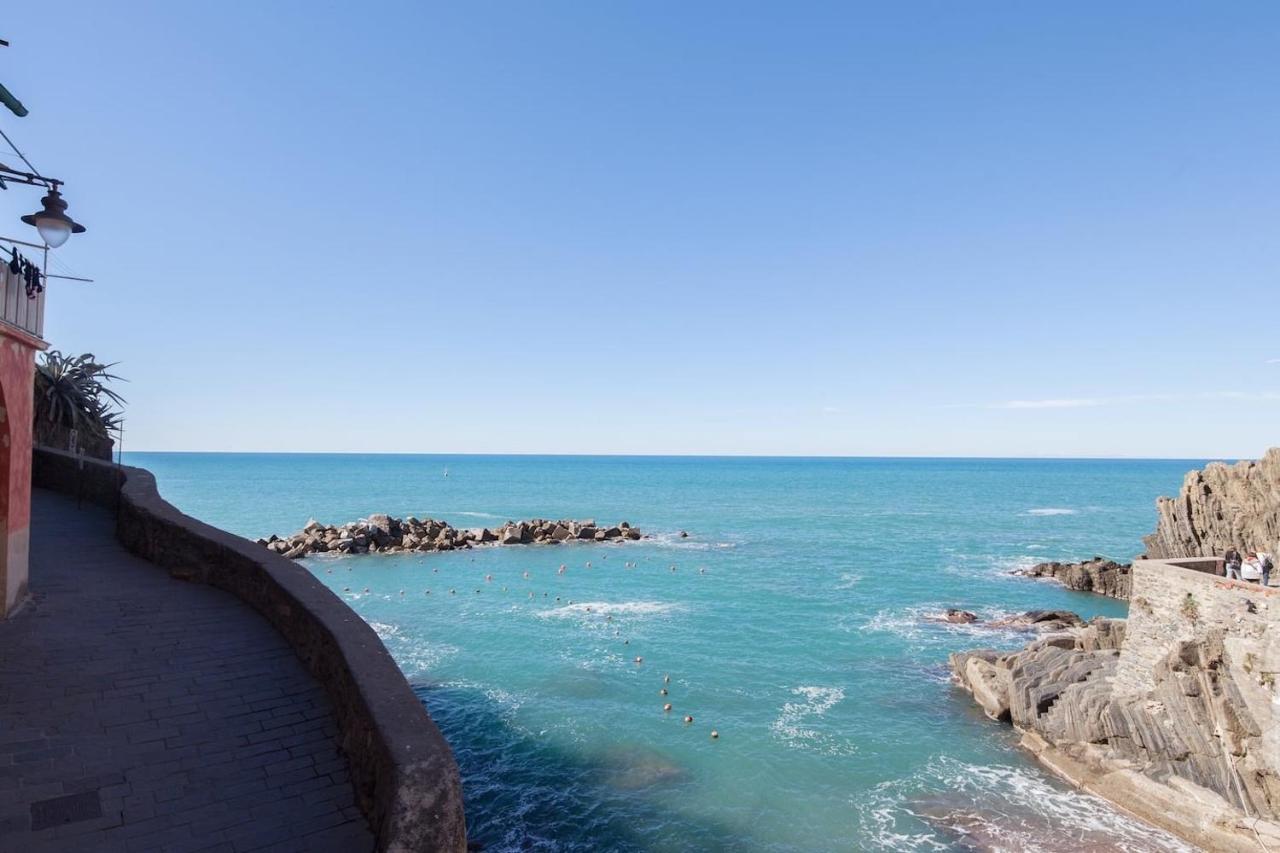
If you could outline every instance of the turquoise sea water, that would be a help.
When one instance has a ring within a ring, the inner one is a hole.
[[[980,646],[1015,647],[1028,639],[1018,633],[930,622],[927,615],[955,605],[989,616],[1033,608],[1068,608],[1085,615],[1125,615],[1125,604],[1008,574],[1019,564],[1093,556],[1132,557],[1154,524],[1153,499],[1174,492],[1195,461],[1075,461],[437,456],[131,453],[125,461],[154,470],[163,494],[186,512],[248,537],[294,532],[311,517],[337,524],[377,512],[439,518],[464,528],[532,517],[627,520],[655,538],[632,544],[488,548],[446,554],[308,559],[304,564],[375,627],[453,746],[463,775],[470,835],[489,850],[1072,850],[1179,850],[1180,844],[1054,782],[1016,748],[1010,728],[988,722],[946,678],[947,653]]]

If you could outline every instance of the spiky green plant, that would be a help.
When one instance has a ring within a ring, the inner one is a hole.
[[[67,356],[56,350],[50,350],[43,354],[36,365],[34,396],[35,419],[66,428],[78,430],[89,436],[104,438],[118,425],[121,413],[116,407],[126,401],[106,383],[124,380],[108,371],[116,365],[99,363],[93,354],[87,353],[76,356]]]

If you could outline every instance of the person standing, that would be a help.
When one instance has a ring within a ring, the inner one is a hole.
[[[1240,575],[1241,579],[1252,583],[1260,583],[1263,576],[1262,564],[1257,553],[1253,551],[1249,551],[1240,568]]]
[[[1259,554],[1261,570],[1261,580],[1262,586],[1266,587],[1270,586],[1270,576],[1274,566],[1272,555],[1269,553],[1263,552]]]
[[[1227,550],[1224,556],[1224,572],[1226,577],[1230,579],[1240,579],[1242,560],[1240,553],[1234,546],[1230,546]]]

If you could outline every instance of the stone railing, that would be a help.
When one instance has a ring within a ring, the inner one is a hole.
[[[1207,574],[1222,575],[1223,560],[1213,557],[1190,557],[1182,558],[1147,561],[1154,563],[1195,571]]]
[[[357,800],[377,837],[379,851],[464,851],[466,844],[460,777],[450,748],[373,629],[306,569],[249,541],[186,516],[160,497],[152,473],[41,448],[35,451],[32,485],[57,491],[106,507],[115,513],[117,537],[133,553],[169,571],[175,577],[224,589],[247,602],[279,630],[311,673],[322,683],[332,701],[338,723],[340,744],[348,758]]]

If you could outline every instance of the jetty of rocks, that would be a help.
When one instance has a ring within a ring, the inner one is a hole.
[[[275,553],[293,559],[321,553],[351,554],[449,551],[483,545],[512,545],[557,544],[580,541],[595,542],[621,542],[646,538],[640,531],[624,521],[614,526],[599,526],[592,520],[547,520],[509,521],[497,528],[458,529],[443,521],[410,517],[402,519],[383,514],[375,514],[367,518],[337,526],[325,525],[313,519],[300,531],[285,537],[274,535],[256,541]]]

